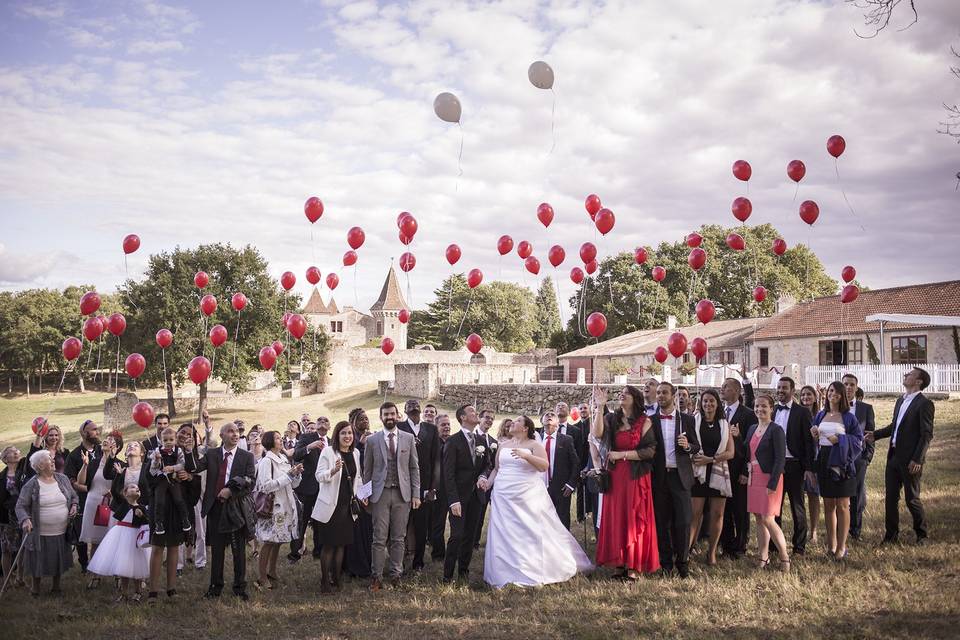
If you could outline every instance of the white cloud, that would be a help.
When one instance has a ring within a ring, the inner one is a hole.
[[[177,52],[181,52],[185,50],[184,44],[177,40],[139,40],[130,44],[127,48],[127,52],[132,55],[151,54]]]
[[[16,9],[19,14],[47,21],[62,19],[66,14],[66,6],[61,3],[44,3],[24,2],[17,5]]]
[[[68,27],[66,30],[66,37],[68,42],[76,48],[110,49],[114,44],[101,35],[92,31],[83,28],[75,27]]]

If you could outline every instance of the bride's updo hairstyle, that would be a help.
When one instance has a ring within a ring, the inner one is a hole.
[[[531,440],[535,438],[535,423],[529,416],[525,415],[521,415],[514,423],[521,421],[526,428],[527,433],[526,435],[527,439],[531,439]]]

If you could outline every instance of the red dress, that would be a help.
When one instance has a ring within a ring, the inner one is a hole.
[[[624,566],[640,573],[651,573],[660,569],[651,483],[651,474],[647,473],[635,479],[631,477],[631,462],[619,461],[612,466],[610,490],[604,495],[596,555],[596,565]],[[617,451],[636,450],[640,444],[643,423],[641,419],[631,430],[616,432],[614,443]],[[655,442],[655,435],[650,428],[645,436]]]

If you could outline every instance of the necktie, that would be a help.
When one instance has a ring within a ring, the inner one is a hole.
[[[218,473],[216,488],[216,493],[218,493],[225,487],[228,463],[231,455],[230,451],[223,451],[223,458]]]
[[[547,456],[548,462],[548,466],[547,475],[549,481],[552,477],[552,466],[550,462],[551,457],[550,455],[551,453],[552,435],[548,435],[546,439],[545,448]]]
[[[467,431],[466,437],[471,456],[471,460],[475,462],[476,454],[474,440],[474,434]]]
[[[733,411],[733,407],[727,407],[726,410],[726,418],[728,422],[732,420]]]
[[[777,405],[775,409],[777,412],[782,411],[788,411],[789,409],[790,408],[785,405]]]
[[[396,457],[396,447],[394,437],[395,439],[395,433],[388,433],[388,446],[391,458]]]

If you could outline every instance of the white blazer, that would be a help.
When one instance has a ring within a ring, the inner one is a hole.
[[[323,448],[318,461],[315,476],[319,486],[318,494],[314,509],[311,515],[312,519],[322,523],[328,522],[337,506],[340,491],[341,475],[345,471],[345,466],[338,471],[334,471],[336,462],[339,457],[333,446]],[[357,494],[363,483],[359,452],[356,448],[352,452],[357,471],[353,481],[353,495]]]

